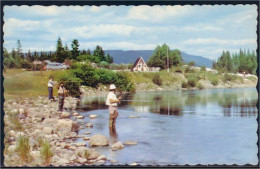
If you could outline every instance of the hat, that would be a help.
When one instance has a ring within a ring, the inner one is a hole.
[[[110,85],[110,90],[112,90],[116,89],[116,86],[113,84]]]

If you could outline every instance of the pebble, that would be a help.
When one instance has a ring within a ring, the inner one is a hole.
[[[97,115],[89,115],[90,120],[91,119],[93,119],[97,118]]]
[[[83,116],[76,116],[77,119],[83,119],[85,117]]]
[[[93,127],[93,124],[92,123],[88,123],[87,122],[86,127]]]

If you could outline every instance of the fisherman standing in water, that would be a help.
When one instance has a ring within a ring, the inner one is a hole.
[[[109,127],[110,131],[115,132],[116,132],[116,128],[115,127],[116,123],[116,119],[118,115],[118,111],[117,106],[120,101],[121,97],[121,95],[118,99],[115,93],[116,86],[113,84],[111,84],[110,87],[110,91],[107,96],[106,102],[106,105],[110,106],[109,107]]]

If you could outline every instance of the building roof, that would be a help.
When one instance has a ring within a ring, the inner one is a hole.
[[[143,60],[143,61],[146,65],[146,62],[142,59],[144,58],[141,57],[137,58],[137,59],[132,68],[136,67],[139,61],[142,60]]]

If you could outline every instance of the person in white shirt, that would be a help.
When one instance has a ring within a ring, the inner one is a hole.
[[[49,99],[50,100],[54,100],[53,93],[54,81],[53,83],[52,77],[50,77],[48,83]]]
[[[117,107],[119,102],[120,102],[121,97],[117,98],[116,94],[115,93],[116,86],[113,84],[110,85],[110,90],[107,96],[106,102],[106,105],[110,106],[109,107],[109,129],[111,130],[115,130],[116,120],[116,119],[118,115],[118,111]]]

